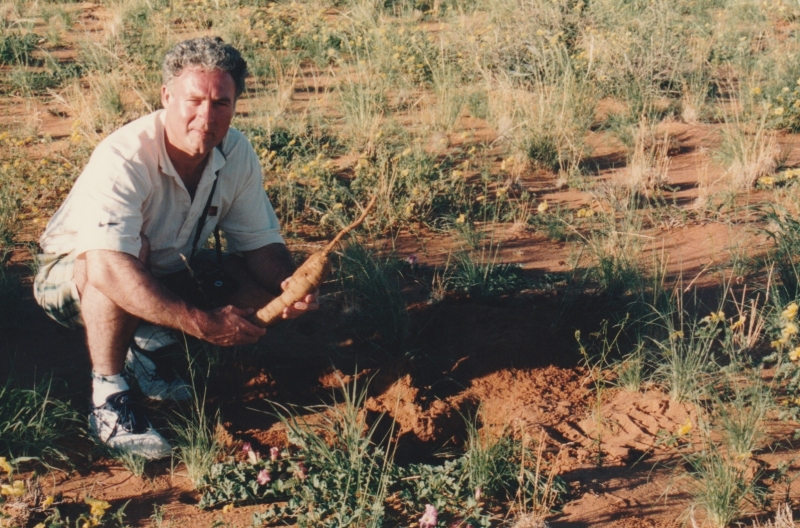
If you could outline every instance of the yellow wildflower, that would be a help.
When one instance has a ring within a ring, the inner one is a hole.
[[[90,514],[94,517],[100,518],[104,515],[106,510],[112,506],[106,501],[90,498],[92,497],[86,497],[84,500],[85,503],[91,507]]]
[[[19,480],[10,485],[0,485],[0,494],[8,496],[17,497],[24,495],[25,491],[25,486],[23,481]]]
[[[757,95],[761,94],[761,90],[762,91],[760,87],[756,87],[751,90],[751,92],[752,94]]]
[[[784,112],[784,108],[782,107],[777,107],[773,110],[773,114],[776,116],[779,116],[783,114]]]
[[[799,360],[800,358],[800,346],[798,346],[793,349],[789,354],[789,358],[790,360],[795,362]]]
[[[788,322],[781,331],[782,337],[788,338],[798,333],[798,328],[796,324],[791,322]]]
[[[0,457],[0,470],[4,470],[7,474],[12,472],[12,467],[5,457]]]
[[[677,429],[676,434],[678,436],[684,436],[689,433],[692,429],[693,425],[690,417],[687,417],[686,421]]]
[[[50,495],[46,497],[46,498],[42,503],[42,508],[47,508],[53,505],[55,499],[54,496]]]
[[[456,223],[460,224],[464,224],[466,220],[465,216],[462,212],[456,220]]]
[[[776,180],[772,177],[768,176],[763,176],[758,179],[758,183],[764,186],[770,186],[774,185],[775,181]]]
[[[670,335],[670,339],[673,340],[678,339],[682,339],[684,336],[684,332],[679,330],[674,332]]]
[[[549,206],[547,200],[545,200],[537,206],[537,211],[540,213],[545,213],[549,208]]]
[[[234,505],[232,504],[226,504],[222,509],[222,513],[226,513],[225,514],[229,513],[234,509]]]
[[[784,309],[781,315],[788,321],[794,320],[797,314],[798,310],[798,306],[796,302],[792,302]]]
[[[740,317],[736,322],[731,325],[731,330],[737,330],[743,327],[746,321],[746,317],[741,316]]]

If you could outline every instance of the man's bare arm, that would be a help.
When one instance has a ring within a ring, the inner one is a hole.
[[[166,288],[151,274],[147,271],[142,262],[130,255],[121,252],[105,250],[94,250],[86,253],[87,281],[128,313],[152,323],[184,331],[188,334],[218,345],[226,346],[253,343],[264,334],[264,330],[247,321],[245,317],[250,315],[250,311],[228,306],[210,311],[204,311],[182,300]]]

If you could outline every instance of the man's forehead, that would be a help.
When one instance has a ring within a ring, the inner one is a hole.
[[[173,77],[167,86],[169,88],[177,82],[184,91],[205,91],[205,84],[209,82],[215,87],[223,89],[230,88],[232,94],[235,93],[235,83],[232,76],[229,72],[217,69],[209,69],[194,67],[190,67],[183,70],[180,74]]]

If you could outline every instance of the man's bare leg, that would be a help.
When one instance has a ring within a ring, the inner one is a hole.
[[[133,403],[127,382],[122,375],[128,347],[140,319],[133,316],[123,310],[104,294],[89,283],[85,257],[76,259],[73,276],[81,298],[81,308],[93,370],[93,409],[89,417],[90,428],[103,443],[122,452],[150,459],[158,459],[168,456],[171,451],[170,445],[157,431],[153,430],[142,410]],[[149,241],[142,235],[142,247],[139,258],[145,265],[149,252]]]
[[[122,372],[128,347],[140,319],[131,315],[122,309],[109,298],[88,282],[85,255],[76,258],[73,277],[81,298],[81,311],[86,329],[87,343],[94,373],[103,376],[117,375]],[[138,257],[141,262],[146,263],[149,255],[149,241],[142,234],[142,248]]]

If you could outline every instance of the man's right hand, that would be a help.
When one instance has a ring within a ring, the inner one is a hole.
[[[227,305],[207,312],[199,326],[200,335],[196,336],[215,345],[226,346],[253,344],[266,333],[265,329],[250,323],[246,318],[254,313],[253,308],[241,309],[231,305]]]

